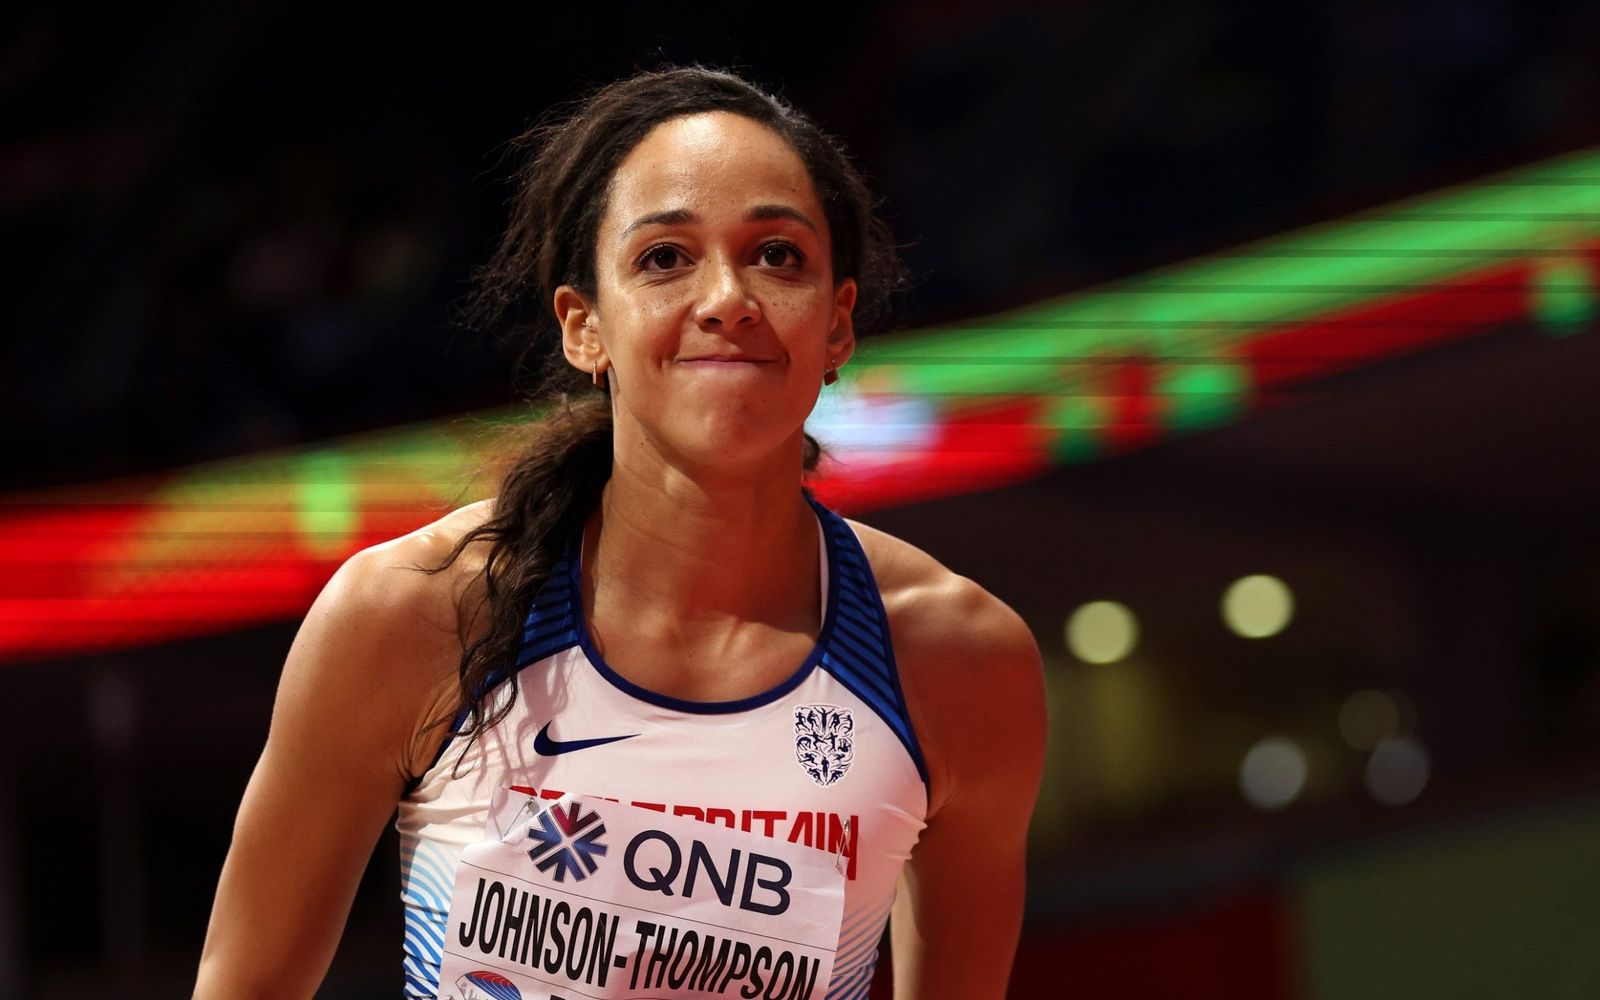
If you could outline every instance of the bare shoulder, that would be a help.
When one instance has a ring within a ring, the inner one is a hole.
[[[385,634],[406,642],[425,630],[458,633],[460,599],[478,583],[488,543],[470,543],[448,567],[443,564],[463,537],[492,514],[492,501],[485,500],[451,511],[442,517],[405,535],[362,549],[348,558],[329,582],[312,613],[353,615],[373,621]]]
[[[1015,753],[1043,755],[1044,703],[1041,657],[1031,630],[1014,610],[972,580],[955,573],[912,544],[868,526],[851,522],[865,550],[886,609],[903,688],[929,765],[933,809],[938,807],[974,769],[985,772],[996,733],[1006,733],[1006,745]]]
[[[389,748],[398,771],[407,771],[429,756],[418,735],[450,706],[462,650],[462,608],[473,608],[488,543],[471,541],[450,565],[440,568],[464,536],[492,514],[492,501],[483,501],[455,510],[409,534],[357,551],[339,567],[312,605],[294,641],[286,663],[275,718],[320,711],[316,704],[360,707],[374,740]]]
[[[1038,667],[1038,650],[1029,627],[1015,611],[971,579],[956,574],[916,546],[867,525],[850,522],[863,544],[887,612],[898,651],[903,644],[918,665],[940,670],[976,669],[978,656],[987,668],[1028,672]]]

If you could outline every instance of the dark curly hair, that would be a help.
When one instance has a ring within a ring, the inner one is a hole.
[[[475,738],[502,717],[511,700],[490,707],[490,692],[505,678],[513,683],[525,612],[561,557],[563,547],[597,505],[612,467],[612,418],[608,394],[546,347],[554,291],[567,284],[592,297],[596,282],[596,244],[612,176],[625,157],[658,125],[676,118],[711,111],[732,112],[767,126],[789,143],[806,167],[829,222],[834,279],[856,279],[855,326],[865,330],[885,315],[890,297],[907,279],[890,232],[862,178],[841,145],[795,108],[730,71],[691,66],[644,72],[599,88],[571,105],[560,108],[515,140],[512,147],[525,157],[517,173],[510,223],[489,262],[479,272],[462,314],[467,325],[492,334],[526,336],[518,369],[532,356],[543,369],[530,397],[543,413],[516,432],[522,440],[509,450],[492,516],[465,533],[441,563],[425,571],[443,572],[475,541],[489,541],[481,596],[463,599],[459,620],[463,645],[458,712],[438,721]],[[805,468],[814,468],[820,451],[807,436]],[[487,630],[468,641],[478,614],[488,612]]]

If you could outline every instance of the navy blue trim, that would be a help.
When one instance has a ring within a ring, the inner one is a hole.
[[[835,537],[826,529],[825,510],[814,502],[830,568],[824,621],[816,643],[799,668],[777,686],[746,698],[727,701],[691,701],[662,694],[633,683],[610,667],[594,646],[585,621],[581,603],[581,536],[573,541],[569,556],[575,622],[581,648],[591,664],[604,679],[623,692],[644,702],[677,711],[695,714],[732,714],[763,706],[779,699],[796,689],[824,659],[833,636],[840,591],[839,574],[836,570],[840,555]]]
[[[533,602],[524,625],[524,642],[511,668],[489,676],[475,699],[532,663],[576,645],[600,675],[619,690],[642,701],[676,711],[695,714],[732,714],[764,706],[794,691],[819,665],[879,715],[905,747],[925,785],[929,782],[926,764],[910,719],[898,673],[886,613],[871,568],[855,534],[844,519],[808,496],[821,528],[829,566],[827,598],[823,624],[814,647],[798,669],[776,687],[746,698],[719,702],[689,701],[651,691],[628,680],[608,665],[593,644],[581,606],[581,531],[568,541],[567,552]],[[470,706],[459,711],[431,764],[405,786],[408,796],[441,759],[470,714]]]
[[[529,665],[578,644],[579,632],[573,621],[581,622],[581,614],[577,613],[576,589],[570,585],[569,555],[555,564],[549,577],[534,598],[524,621],[522,644],[509,669],[497,670],[488,675],[473,694],[469,704],[458,711],[430,764],[407,782],[401,797],[407,796],[417,788],[427,773],[439,764],[450,745],[461,732],[472,709],[490,691]]]
[[[468,708],[463,708],[456,714],[430,763],[418,774],[412,776],[407,782],[402,793],[402,799],[408,796],[420,785],[424,778],[442,759],[449,746],[460,733],[461,728],[470,712]]]
[[[842,554],[831,576],[848,580],[840,608],[842,625],[822,662],[822,667],[877,713],[901,741],[926,786],[929,781],[927,767],[911,721],[899,677],[885,609],[867,558],[852,528],[839,516],[811,499],[830,536],[830,543]],[[862,626],[869,626],[877,642],[868,644]]]

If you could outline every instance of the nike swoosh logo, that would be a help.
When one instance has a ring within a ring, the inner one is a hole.
[[[534,751],[541,756],[555,756],[633,738],[640,734],[595,738],[582,740],[560,741],[551,738],[548,733],[551,723],[547,722],[537,734],[534,743]]]

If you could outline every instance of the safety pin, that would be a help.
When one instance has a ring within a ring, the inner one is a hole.
[[[851,823],[851,817],[846,817],[844,821],[841,839],[835,859],[835,869],[841,875],[845,875],[845,868],[843,864],[843,858],[850,841],[852,828]]]
[[[510,819],[504,827],[499,827],[499,840],[504,843],[512,831],[516,829],[519,821],[524,813],[528,813],[535,805],[533,798],[526,798],[519,809]]]

